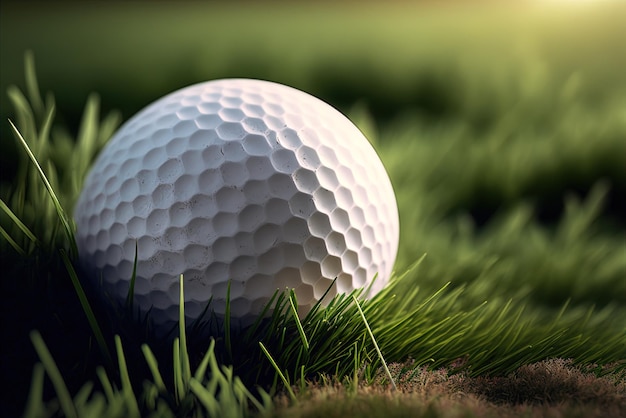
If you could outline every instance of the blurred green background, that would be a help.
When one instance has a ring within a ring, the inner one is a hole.
[[[488,123],[522,101],[540,96],[544,106],[535,112],[553,111],[559,100],[582,100],[600,104],[626,90],[623,3],[598,0],[510,2],[304,2],[3,2],[0,24],[2,67],[0,89],[22,80],[24,49],[34,50],[42,89],[54,90],[64,117],[73,124],[78,118],[87,95],[96,90],[102,97],[105,109],[120,108],[126,118],[157,97],[191,83],[221,77],[253,77],[275,80],[310,92],[345,110],[359,100],[378,117],[387,118],[415,109],[433,120],[462,117],[475,124]],[[2,95],[2,117],[8,114],[6,95]]]

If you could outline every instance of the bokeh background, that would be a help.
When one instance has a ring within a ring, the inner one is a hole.
[[[146,1],[2,1],[0,8],[0,190],[8,190],[17,169],[17,146],[6,121],[15,115],[5,91],[11,85],[24,86],[24,52],[34,52],[40,89],[53,92],[57,106],[55,129],[77,132],[87,97],[94,92],[99,95],[102,114],[118,110],[124,120],[164,94],[196,82],[225,77],[253,77],[295,86],[327,101],[351,117],[374,143],[389,171],[397,193],[403,234],[397,268],[401,271],[428,252],[416,284],[431,292],[452,280],[452,286],[473,284],[466,302],[468,307],[492,297],[526,297],[532,309],[557,310],[567,301],[580,308],[626,304],[626,42],[626,2],[615,0],[531,0],[527,1],[337,1],[256,2]],[[3,318],[23,315],[24,321],[13,321],[8,335],[12,342],[3,344],[3,369],[20,376],[7,394],[17,400],[25,397],[34,356],[26,333],[39,327],[63,366],[71,370],[81,348],[66,343],[86,331],[78,310],[59,306],[76,304],[71,288],[40,318],[19,300],[3,288]],[[3,254],[3,266],[11,261],[11,254]]]
[[[64,120],[75,126],[89,92],[99,92],[104,109],[120,109],[126,118],[157,97],[188,84],[220,77],[255,77],[281,82],[313,93],[345,111],[356,102],[364,104],[378,118],[386,119],[414,111],[434,122],[460,117],[474,124],[487,124],[530,96],[542,99],[547,119],[557,100],[581,100],[600,104],[624,89],[623,1],[599,0],[471,1],[416,1],[380,2],[322,2],[306,1],[286,2],[86,1],[64,2],[2,1],[1,39],[2,67],[0,87],[4,93],[9,84],[23,81],[23,52],[29,48],[35,53],[42,90],[54,90]],[[3,117],[10,113],[5,93],[1,99]]]

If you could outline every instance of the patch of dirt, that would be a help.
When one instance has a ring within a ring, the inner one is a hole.
[[[413,366],[411,362],[390,364],[389,368],[397,386],[395,391],[381,370],[373,384],[346,382],[334,382],[330,379],[323,379],[319,382],[310,382],[305,389],[297,392],[298,403],[292,403],[286,395],[278,398],[276,416],[281,417],[334,418],[351,416],[368,417],[494,417],[513,418],[522,417],[553,418],[568,417],[613,418],[626,417],[626,377],[625,373],[597,376],[591,369],[575,366],[571,360],[553,359],[521,367],[510,375],[497,377],[471,377],[464,373],[450,374],[447,369],[433,370]]]

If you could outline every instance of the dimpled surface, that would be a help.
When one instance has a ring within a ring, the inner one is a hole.
[[[242,326],[256,318],[277,289],[295,288],[301,316],[305,314],[338,278],[325,301],[336,294],[367,286],[378,275],[369,295],[378,291],[387,283],[396,257],[399,235],[397,205],[389,178],[378,156],[362,133],[344,116],[329,105],[301,91],[272,82],[242,79],[226,79],[202,83],[181,89],[154,102],[123,125],[100,154],[86,180],[75,209],[80,262],[90,279],[101,281],[106,298],[123,302],[128,292],[137,251],[137,269],[134,301],[142,313],[151,310],[151,317],[157,327],[175,323],[178,317],[179,275],[184,274],[186,316],[192,319],[199,317],[212,297],[211,309],[219,316],[225,312],[227,287],[230,279],[231,316]]]

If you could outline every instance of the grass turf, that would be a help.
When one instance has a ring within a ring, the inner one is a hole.
[[[578,364],[610,365],[595,371],[617,378],[616,398],[622,397],[626,313],[622,305],[626,294],[623,207],[625,154],[624,81],[608,66],[595,65],[596,45],[616,30],[610,24],[583,42],[584,62],[571,66],[577,51],[559,48],[560,30],[574,31],[556,17],[548,25],[535,15],[534,28],[545,31],[538,37],[560,53],[547,64],[534,54],[499,61],[494,78],[484,78],[486,69],[478,62],[451,75],[448,61],[457,53],[453,34],[434,51],[415,40],[426,38],[433,23],[408,36],[385,30],[391,40],[418,44],[410,57],[393,54],[404,75],[373,65],[360,80],[346,84],[345,104],[368,84],[376,101],[403,114],[395,119],[366,100],[345,109],[374,142],[388,168],[398,195],[402,226],[401,250],[397,264],[398,278],[388,290],[363,306],[364,315],[387,361],[412,360],[411,367],[462,367],[461,373],[475,380],[508,377],[545,358],[570,357]],[[57,248],[64,248],[72,258],[70,241],[54,206],[23,150],[18,151],[14,170],[2,181],[2,199],[25,225],[3,217],[2,269],[20,280],[2,280],[5,311],[21,318],[2,325],[10,337],[3,347],[3,376],[19,376],[21,381],[3,393],[3,407],[21,410],[31,369],[37,358],[28,338],[31,329],[40,329],[75,400],[56,391],[56,401],[42,405],[36,392],[28,411],[51,411],[63,404],[121,415],[134,404],[144,412],[208,413],[219,396],[192,389],[190,374],[181,364],[181,350],[152,341],[150,345],[161,367],[163,386],[135,328],[113,328],[96,303],[94,316],[102,328],[105,348],[97,346]],[[274,321],[228,347],[224,337],[217,340],[214,360],[230,364],[249,388],[259,383],[270,392],[282,378],[295,384],[301,403],[276,414],[305,414],[307,381],[329,374],[333,382],[358,378],[363,383],[376,383],[380,360],[351,298],[337,299],[331,308],[298,323],[291,315],[275,316]],[[39,99],[31,71],[25,97],[11,89],[16,124],[42,166],[63,207],[70,209],[90,160],[120,121],[116,114],[100,119],[97,98],[90,99],[79,129],[52,128],[52,98]],[[333,85],[365,58],[359,39],[348,58],[323,71],[295,59],[284,68],[260,67],[286,83],[299,74],[292,84],[315,86],[332,97]],[[385,94],[372,77],[411,86],[432,82],[418,66],[445,79],[431,92],[390,87]],[[36,333],[32,338],[44,366],[35,366],[32,388],[37,391],[45,370],[50,377],[56,374]],[[207,386],[226,381],[224,393],[236,393],[243,386],[228,383],[228,372],[218,367],[197,380]],[[225,75],[237,68],[257,68],[226,57],[245,56],[257,64],[265,54],[261,51],[231,55],[223,52]],[[208,343],[195,340],[192,332],[187,339],[191,368],[202,364]],[[493,402],[490,390],[464,386],[463,391]],[[328,25],[338,31],[346,16],[339,11]],[[488,21],[459,19],[435,13],[443,23]],[[371,26],[356,19],[351,26],[362,33]],[[373,406],[386,407],[385,400],[367,396]],[[502,47],[480,50],[494,58]],[[427,416],[428,403],[414,406]],[[607,14],[593,12],[588,22]],[[340,56],[342,51],[330,50],[328,57]],[[570,409],[585,412],[586,408],[573,404]],[[56,22],[53,14],[39,23]],[[94,381],[96,394],[84,383]],[[46,389],[42,396],[49,400],[53,393]],[[312,42],[303,50],[317,51]],[[245,395],[233,404],[246,404]],[[462,402],[460,411],[472,409]],[[289,297],[277,302],[287,306]]]

